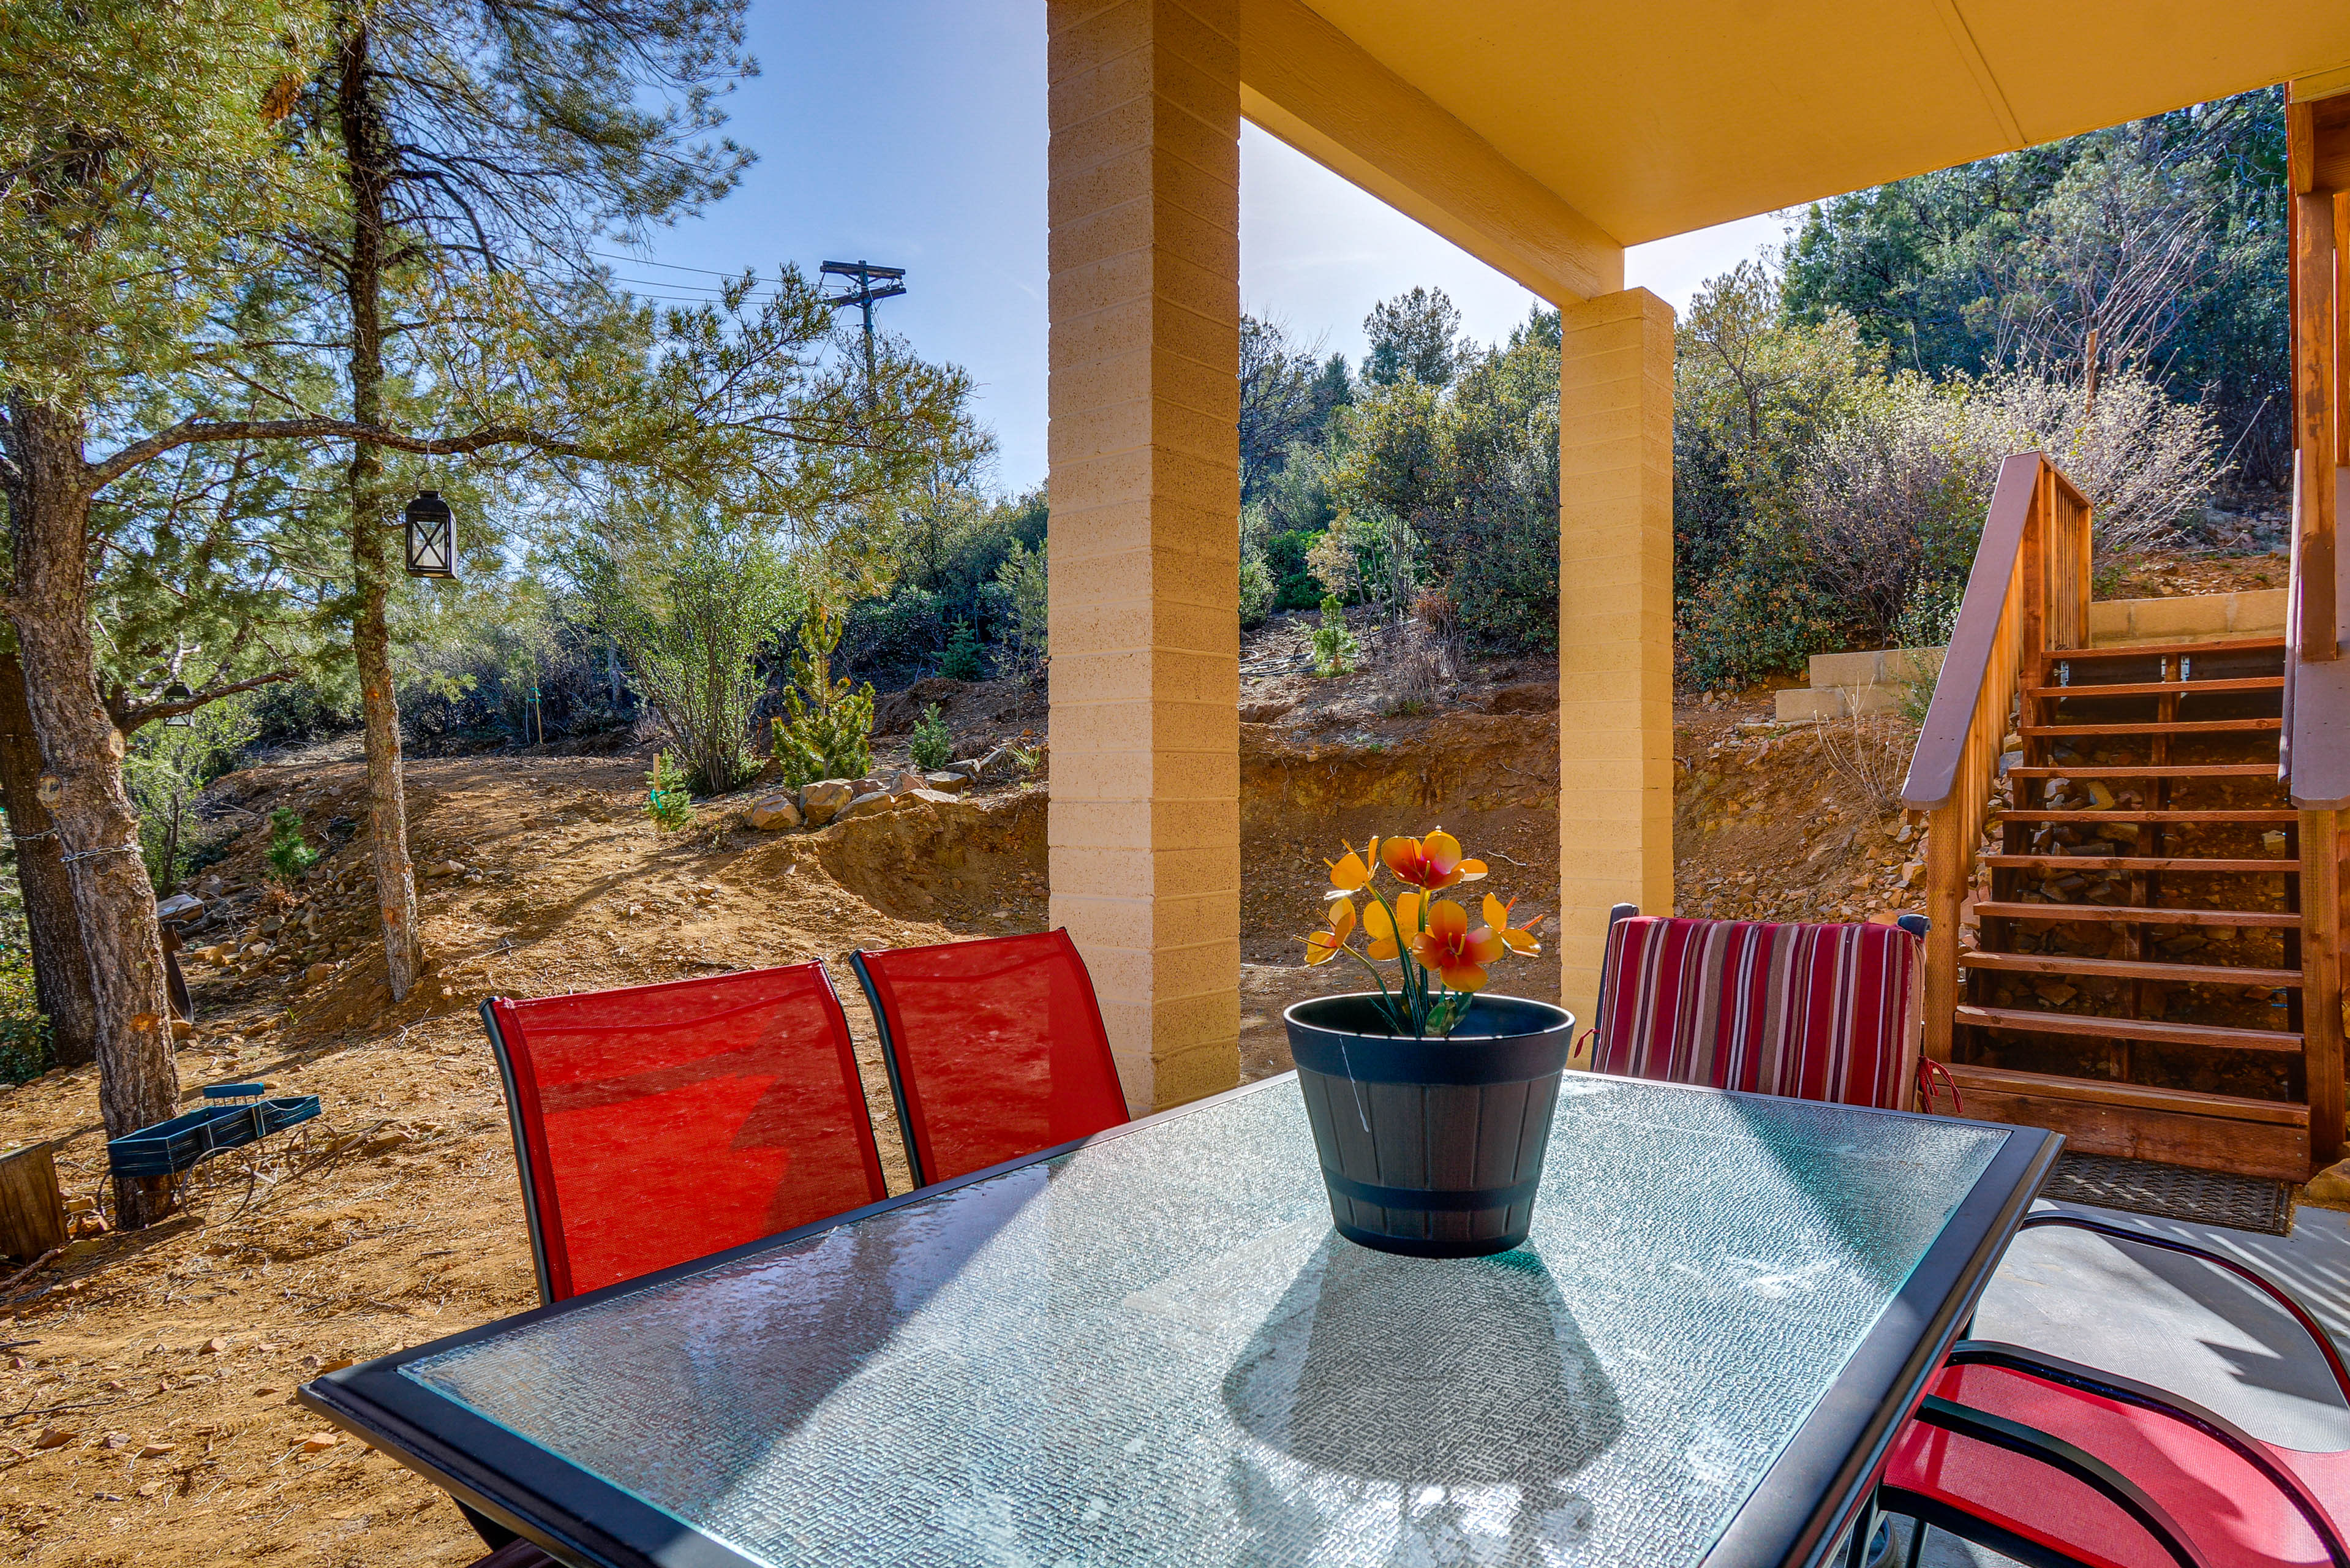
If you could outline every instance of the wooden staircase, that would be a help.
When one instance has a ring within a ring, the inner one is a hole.
[[[2339,982],[2339,848],[2333,813],[2298,809],[2281,771],[2290,650],[2283,638],[2087,648],[2089,507],[2054,465],[2032,453],[2003,463],[1978,560],[1904,796],[1933,813],[1929,832],[1929,1053],[1949,1063],[1970,1116],[2053,1127],[2075,1148],[2297,1180],[2339,1156],[2344,1115]],[[2322,883],[2331,893],[2305,906],[2303,888]]]
[[[1929,813],[1927,1052],[1949,1064],[1970,1114],[2063,1131],[2074,1148],[2296,1180],[2342,1158],[2345,1139],[2342,814],[2350,808],[2350,665],[2342,639],[2345,553],[2336,549],[2336,521],[2350,497],[2350,93],[2288,104],[2295,452],[2293,556],[2285,639],[2089,648],[2090,506],[2040,453],[2002,463],[1964,600],[1903,792],[1905,805]]]

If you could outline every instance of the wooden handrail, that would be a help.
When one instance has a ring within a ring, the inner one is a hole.
[[[2008,699],[2014,695],[2015,654],[2023,630],[2023,573],[2027,528],[2043,494],[2043,473],[2055,477],[2068,499],[2086,514],[2086,503],[2040,452],[2010,455],[2002,463],[1967,587],[1901,793],[1904,806],[1925,812],[1948,805],[1960,777],[1967,746],[1982,727],[1983,709],[1997,708],[1997,723],[1990,732],[1993,743],[2004,735]],[[2080,572],[2081,631],[2085,632],[2086,570]],[[2075,636],[2065,646],[2082,646],[2086,637]]]
[[[1927,843],[1926,1053],[1935,1060],[1950,1061],[1959,981],[1958,950],[1961,917],[2021,673],[2038,680],[2045,655],[2087,646],[2090,590],[2090,507],[2075,487],[2040,452],[2012,455],[2002,463],[1967,587],[1902,791],[1905,806],[1931,813]]]

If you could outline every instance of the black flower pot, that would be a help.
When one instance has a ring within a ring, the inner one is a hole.
[[[1284,1019],[1338,1231],[1349,1240],[1377,1250],[1425,1257],[1471,1257],[1509,1251],[1525,1241],[1575,1020],[1549,1003],[1501,996],[1477,995],[1450,1039],[1390,1034],[1374,993],[1355,993],[1308,1000],[1287,1008]]]

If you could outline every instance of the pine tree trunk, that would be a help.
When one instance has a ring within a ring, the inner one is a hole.
[[[361,689],[370,828],[389,987],[394,1002],[406,999],[422,969],[412,867],[407,846],[399,716],[390,665],[387,609],[390,580],[382,537],[387,505],[379,452],[365,441],[356,443],[348,473],[350,539],[358,597],[352,643]],[[370,427],[381,421],[383,375],[380,301],[390,151],[370,75],[368,30],[362,21],[348,21],[338,62],[338,107],[353,217],[347,293],[352,327],[348,363],[354,421]]]
[[[19,402],[11,408],[14,455],[24,476],[15,504],[13,607],[11,612],[34,729],[46,765],[36,793],[52,815],[78,917],[95,1002],[101,1116],[111,1138],[174,1116],[180,1091],[172,1051],[164,961],[155,906],[120,766],[126,742],[100,701],[89,623],[88,483],[81,421],[56,408]],[[151,1224],[169,1210],[167,1181],[118,1182],[118,1214],[126,1228]]]
[[[27,919],[30,949],[39,1004],[48,1022],[54,1058],[58,1065],[78,1066],[95,1061],[98,1034],[96,1007],[74,895],[49,812],[36,798],[42,757],[26,693],[22,666],[13,654],[0,654],[0,799],[16,841],[18,878]]]

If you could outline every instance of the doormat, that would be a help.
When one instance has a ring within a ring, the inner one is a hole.
[[[2287,1236],[2291,1230],[2292,1191],[2289,1184],[2277,1180],[2212,1172],[2123,1158],[2066,1153],[2039,1194],[2043,1198],[2275,1236]]]

